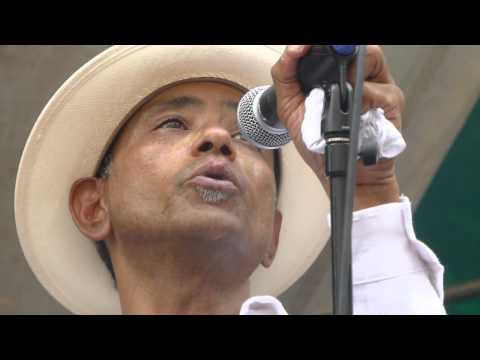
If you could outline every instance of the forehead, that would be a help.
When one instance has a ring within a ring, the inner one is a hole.
[[[202,104],[214,106],[226,106],[234,109],[234,108],[245,92],[232,85],[217,81],[193,81],[174,85],[161,90],[140,109],[140,111],[146,111],[156,109],[163,104],[170,103],[176,99],[188,99],[188,98],[196,100],[198,104]],[[177,105],[182,103],[177,101]]]

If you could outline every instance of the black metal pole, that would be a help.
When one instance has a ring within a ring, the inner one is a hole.
[[[341,88],[335,85],[331,87],[325,133],[327,141],[326,160],[326,172],[330,179],[331,192],[332,266],[333,315],[353,315],[353,293],[352,252],[352,229],[353,211],[356,183],[356,170],[358,155],[360,120],[362,104],[365,61],[367,48],[362,44],[358,52],[356,78],[354,94],[349,86],[346,108],[339,93]],[[341,71],[346,72],[346,68]]]
[[[345,214],[347,170],[350,143],[350,134],[351,112],[353,93],[351,86],[346,87],[348,90],[346,95],[347,105],[342,104],[341,87],[337,84],[332,84],[329,91],[324,132],[327,144],[325,157],[326,173],[330,180],[331,220],[332,262],[332,276],[333,314],[338,315],[349,315],[353,314],[351,280],[351,247],[349,239],[345,237],[345,225],[346,221]]]
[[[331,191],[331,228],[332,250],[332,281],[333,303],[333,315],[352,315],[352,296],[350,271],[349,270],[351,262],[350,253],[347,242],[342,239],[345,221],[344,215],[345,191],[345,185],[346,181],[345,177],[333,177],[330,179]]]
[[[367,52],[367,45],[360,45],[357,60],[355,87],[353,99],[353,106],[351,120],[350,137],[350,141],[345,190],[344,219],[343,238],[342,243],[344,246],[343,252],[340,256],[344,257],[343,263],[345,264],[344,272],[349,272],[341,276],[342,281],[348,282],[348,286],[344,284],[346,295],[349,301],[341,309],[348,310],[347,314],[353,314],[353,289],[352,250],[352,232],[353,210],[356,186],[358,150],[361,115],[363,104],[363,89],[365,69],[365,63]]]
[[[480,297],[480,279],[476,279],[469,282],[464,283],[450,287],[445,292],[445,304],[449,304],[462,301],[468,299]]]

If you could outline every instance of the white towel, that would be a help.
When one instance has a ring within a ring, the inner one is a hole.
[[[377,139],[379,151],[379,158],[391,159],[397,156],[404,151],[406,147],[406,143],[402,135],[389,120],[385,118],[383,109],[378,108],[370,110],[365,114],[361,116],[359,144],[359,150],[363,141],[373,133]],[[320,154],[325,154],[326,143],[321,134],[321,125],[325,102],[325,95],[323,89],[313,89],[307,98],[305,104],[306,110],[301,130],[303,140],[307,148],[311,151]]]

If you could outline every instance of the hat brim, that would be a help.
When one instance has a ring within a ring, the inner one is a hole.
[[[272,83],[270,72],[272,66],[280,56],[282,46],[115,46],[100,54],[72,75],[54,95],[41,113],[28,139],[20,162],[15,191],[15,216],[20,243],[29,264],[39,281],[61,304],[74,313],[83,314],[121,314],[119,298],[110,274],[99,256],[93,243],[78,231],[70,215],[68,201],[71,185],[79,178],[93,175],[106,148],[115,134],[135,108],[159,89],[182,80],[207,78],[227,81],[247,89]],[[278,295],[287,289],[311,266],[326,244],[330,233],[327,221],[329,201],[317,178],[300,157],[291,143],[282,150],[282,190],[279,197],[279,207],[283,215],[283,223],[278,251],[273,265],[268,269],[259,267],[251,277],[251,295]]]

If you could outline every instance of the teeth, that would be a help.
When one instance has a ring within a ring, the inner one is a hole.
[[[218,191],[207,189],[200,187],[196,186],[196,190],[205,202],[212,203],[218,203],[227,199],[229,197],[226,193]]]

